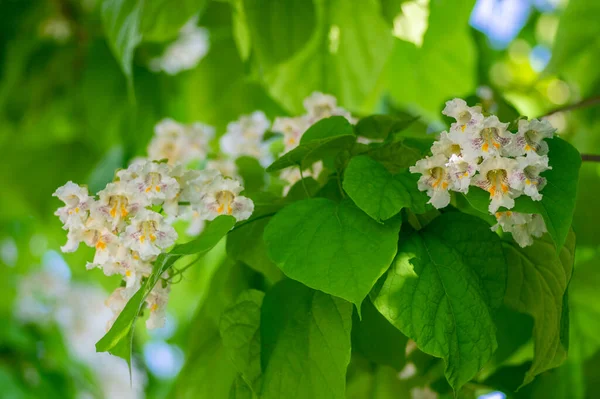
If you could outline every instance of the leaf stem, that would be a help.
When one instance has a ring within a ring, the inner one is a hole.
[[[585,162],[600,162],[600,155],[598,154],[581,154],[582,161]]]
[[[179,269],[170,276],[169,277],[167,280],[168,282],[172,282],[173,277],[180,275],[186,270],[192,266],[200,260],[201,256],[202,255],[199,255],[193,260],[185,266],[183,268]]]
[[[301,178],[302,185],[304,190],[307,197],[307,198],[311,198],[311,196],[306,186],[304,179],[303,171],[301,165],[299,165],[299,169]]]
[[[576,103],[563,106],[550,111],[539,117],[545,117],[561,112],[571,111],[574,110],[590,107],[600,103],[600,96],[594,96],[580,101]]]
[[[278,212],[272,212],[259,216],[258,216],[252,219],[247,220],[235,226],[230,230],[228,234],[246,225],[261,219],[273,216]]]

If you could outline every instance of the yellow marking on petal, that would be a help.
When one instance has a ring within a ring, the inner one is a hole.
[[[224,206],[222,205],[220,205],[217,209],[217,213],[220,214],[222,214],[224,210]]]
[[[115,218],[117,213],[117,209],[116,205],[109,211],[111,212],[109,212],[112,218]]]
[[[128,214],[128,212],[124,205],[122,205],[121,208],[121,217],[123,218],[127,216]]]
[[[488,152],[489,148],[489,147],[488,143],[484,143],[482,146],[482,151],[487,152]]]
[[[144,243],[146,237],[143,235],[142,234],[139,238],[140,243]]]
[[[525,183],[528,185],[531,185],[531,180],[530,179],[526,179]]]
[[[80,209],[81,208],[77,207],[75,209],[75,213],[79,213]]]
[[[443,182],[442,184],[442,188],[445,189],[449,188],[448,187],[448,183],[447,182]]]
[[[502,213],[501,212],[497,212],[496,211],[495,216],[497,219],[501,217],[502,215]]]
[[[530,151],[532,148],[528,143],[525,147],[526,152],[527,151]]]
[[[139,260],[140,259],[138,255],[137,254],[133,254],[133,258],[136,260]]]
[[[152,305],[150,309],[152,313],[153,312],[156,311],[158,309],[158,305],[156,303]]]
[[[495,142],[494,141],[493,145],[496,149],[500,148],[500,144]]]
[[[510,217],[512,215],[512,211],[506,211],[506,213],[505,211],[506,215]]]
[[[491,197],[495,196],[496,191],[496,187],[495,186],[491,186],[489,190],[490,196],[493,196]]]
[[[125,273],[126,277],[131,277],[132,274],[130,270],[127,270]]]
[[[151,191],[151,187],[147,187],[145,190],[146,194],[147,193]]]
[[[160,192],[161,190],[160,186],[158,185],[157,184],[155,188],[156,192]]]
[[[150,236],[151,243],[152,242],[156,241],[156,236],[152,234]]]
[[[97,250],[102,250],[106,249],[106,242],[105,244],[102,240],[98,240],[98,241],[95,246]]]
[[[501,184],[501,189],[503,193],[509,192],[508,191],[508,186],[504,184]]]
[[[466,128],[466,124],[465,124],[461,126],[461,131],[464,132]]]
[[[468,177],[469,173],[468,175],[468,172],[465,172],[463,175],[463,177]]]

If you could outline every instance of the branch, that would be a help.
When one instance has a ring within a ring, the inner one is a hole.
[[[581,154],[582,161],[585,162],[600,162],[600,155],[594,154]]]
[[[539,118],[546,117],[557,113],[575,110],[593,106],[593,105],[600,104],[600,96],[595,96],[580,101],[576,103],[560,107],[550,111]]]

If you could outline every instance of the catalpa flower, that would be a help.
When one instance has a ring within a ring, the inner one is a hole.
[[[454,154],[453,154],[448,161],[446,165],[451,182],[451,188],[456,191],[466,193],[470,185],[472,176],[477,172],[477,164],[472,161],[467,161],[464,157]]]
[[[318,161],[309,168],[305,170],[301,173],[299,168],[288,168],[283,170],[280,174],[280,178],[288,182],[288,184],[284,187],[283,194],[286,195],[294,184],[298,182],[302,179],[302,176],[307,177],[312,177],[316,180],[319,176],[323,170],[323,161]]]
[[[513,159],[501,157],[495,157],[484,160],[479,167],[479,174],[472,179],[472,184],[484,189],[490,193],[491,202],[489,206],[489,211],[494,214],[500,206],[509,209],[515,206],[514,198],[519,195],[512,189],[510,183],[513,174],[518,165],[517,161]]]
[[[446,105],[442,113],[457,120],[452,124],[450,131],[452,135],[455,132],[459,132],[467,134],[472,134],[480,129],[484,118],[481,111],[481,107],[477,106],[473,107],[469,107],[465,101],[459,98],[446,102]]]
[[[354,119],[348,111],[341,107],[337,107],[337,100],[334,96],[318,92],[314,92],[302,102],[308,114],[309,123],[312,124],[324,118],[327,118],[333,116],[343,116],[351,123],[355,123]]]
[[[439,139],[435,141],[432,145],[431,150],[433,155],[443,154],[448,160],[452,155],[463,156],[463,149],[461,144],[459,140],[454,140],[452,135],[451,137],[448,132],[444,131],[440,133]]]
[[[512,234],[513,238],[522,248],[533,244],[533,237],[541,237],[547,230],[542,216],[537,214],[527,214],[508,211],[503,212],[496,212],[497,224],[490,228],[495,232],[500,226],[504,232]]]
[[[132,250],[138,252],[141,260],[148,260],[155,256],[159,255],[164,250],[174,244],[178,236],[174,228],[165,222],[163,216],[158,213],[145,209],[141,209],[131,221],[131,224],[127,226],[123,243]]]
[[[147,148],[149,159],[157,161],[167,159],[170,164],[174,164],[183,159],[186,151],[187,140],[185,139],[186,133],[183,125],[169,118],[160,121],[154,128],[155,134]]]
[[[423,175],[419,178],[418,185],[419,191],[426,191],[431,200],[428,202],[438,209],[442,208],[448,205],[450,201],[450,195],[448,191],[451,183],[451,177],[447,168],[447,159],[443,154],[438,154],[418,161],[415,166],[410,167],[410,173],[420,173]]]
[[[533,200],[538,201],[542,199],[542,194],[539,192],[546,186],[546,179],[539,174],[552,168],[548,166],[548,156],[529,155],[531,156],[517,157],[518,166],[511,178],[511,185],[517,189],[523,191],[526,195],[530,196]]]
[[[308,119],[304,116],[298,117],[279,117],[275,119],[272,130],[283,134],[284,152],[288,152],[299,145],[301,137],[310,126]]]
[[[88,216],[88,212],[91,204],[94,202],[93,198],[88,195],[88,189],[69,181],[63,186],[58,188],[52,195],[56,197],[60,200],[65,203],[65,206],[58,209],[55,213],[60,219],[66,229],[77,228],[82,228]]]
[[[268,143],[263,142],[264,135],[271,125],[264,113],[260,111],[256,111],[250,115],[244,115],[238,121],[229,123],[225,134],[220,138],[220,147],[222,152],[231,157],[236,158],[245,155],[257,158],[263,166],[270,164],[272,159],[269,149]]]
[[[159,282],[152,290],[145,300],[150,311],[150,315],[146,322],[146,325],[148,329],[160,328],[164,326],[166,319],[166,307],[168,302],[170,290],[170,285],[165,282]],[[168,278],[168,274],[162,277]]]
[[[238,221],[248,219],[251,215],[254,209],[254,204],[249,198],[239,195],[243,188],[238,181],[217,176],[208,186],[205,194],[202,200],[205,206],[206,212],[206,220],[212,220],[221,215],[233,215]]]
[[[481,129],[474,131],[472,135],[465,139],[465,152],[467,157],[471,159],[479,157],[488,158],[488,157],[504,155],[506,151],[505,147],[510,143],[512,134],[507,131],[508,123],[501,123],[495,115],[484,119]]]
[[[512,156],[526,155],[546,155],[548,152],[548,144],[543,140],[546,138],[552,138],[557,130],[551,126],[550,121],[544,120],[533,119],[531,120],[519,120],[518,125],[518,132],[514,137],[510,145],[510,152]]]
[[[99,199],[96,205],[96,209],[110,225],[111,230],[123,229],[125,223],[125,219],[129,216],[134,214],[145,206],[149,205],[149,201],[128,183],[118,181],[113,183],[109,183],[104,190],[98,192]]]
[[[159,204],[164,201],[172,200],[176,197],[179,191],[179,184],[176,179],[171,176],[171,169],[168,165],[154,162],[146,162],[139,172],[138,176],[134,181],[135,186],[140,194],[146,197],[148,203],[155,205]]]

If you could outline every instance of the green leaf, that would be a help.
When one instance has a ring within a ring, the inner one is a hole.
[[[390,134],[402,131],[408,127],[417,120],[420,118],[418,117],[409,117],[405,118],[388,115],[372,115],[362,119],[356,124],[356,135],[372,139],[386,139]]]
[[[264,298],[261,316],[261,339],[262,345],[261,360],[263,371],[263,386],[261,398],[266,399],[295,398],[314,398],[345,399],[345,391],[346,369],[350,361],[351,341],[352,307],[350,303],[309,288],[293,280],[283,280],[271,289]]]
[[[408,338],[404,335],[387,320],[382,316],[369,299],[363,301],[361,313],[363,319],[359,321],[358,312],[354,313],[353,322],[352,337],[353,347],[371,361],[381,365],[388,365],[399,371],[405,366],[406,360],[406,346]]]
[[[544,235],[541,239],[536,239],[533,245],[525,248],[519,248],[514,242],[505,241],[503,246],[508,268],[507,288],[505,298],[506,305],[520,312],[532,316],[534,320],[533,336],[534,342],[534,358],[530,369],[526,374],[523,385],[530,383],[535,376],[562,363],[566,356],[566,346],[564,334],[563,307],[563,300],[572,272],[575,243],[575,235],[571,232],[558,255],[548,235]]]
[[[387,169],[392,173],[397,173],[404,169],[414,165],[419,160],[423,158],[424,152],[414,146],[408,144],[407,140],[400,141],[389,143],[369,150],[366,154],[383,165]]]
[[[360,156],[352,158],[344,174],[343,188],[358,207],[378,222],[386,220],[399,213],[402,208],[411,208],[417,213],[424,213],[427,209],[426,205],[429,199],[426,193],[419,191],[417,187],[418,176],[410,173],[406,170],[402,173],[393,175],[389,172],[379,163],[367,156]]]
[[[354,135],[353,127],[344,116],[333,116],[321,120],[310,126],[302,136],[300,140],[300,144],[307,144],[313,141],[339,136],[350,135]]]
[[[293,113],[303,113],[302,101],[316,90],[335,95],[342,106],[355,109],[362,105],[366,97],[374,91],[376,84],[391,51],[393,42],[391,31],[380,13],[380,3],[376,0],[366,0],[360,3],[360,12],[357,12],[356,3],[340,0],[314,0],[316,25],[308,42],[285,61],[272,66],[263,64],[259,66],[264,75],[265,84],[272,96]],[[254,19],[248,18],[249,26],[264,24],[264,16],[261,12]],[[267,40],[281,40],[281,47],[286,45],[288,34],[281,39],[273,37]],[[278,21],[282,26],[278,31],[288,29],[285,17]],[[308,7],[304,1],[302,7]],[[298,0],[292,3],[297,4]]]
[[[142,286],[128,302],[117,318],[110,330],[96,343],[96,352],[107,352],[124,359],[131,365],[131,357],[133,334],[135,322],[143,307],[147,296],[159,281],[164,272],[168,271],[181,256],[196,254],[204,254],[214,247],[231,229],[235,223],[235,219],[230,216],[220,216],[210,223],[197,239],[185,244],[175,246],[170,252],[159,255],[153,266],[153,271]]]
[[[102,20],[106,37],[112,51],[131,86],[132,78],[132,66],[134,53],[135,49],[142,39],[141,22],[144,4],[144,1],[130,0],[105,0],[102,5]]]
[[[600,55],[600,28],[597,23],[600,13],[600,4],[596,2],[591,2],[584,0],[570,0],[561,17],[552,51],[552,58],[547,68],[547,72],[556,73],[577,82],[582,96],[590,95],[600,80],[600,73],[596,65],[596,61]]]
[[[491,357],[497,346],[491,309],[499,306],[502,302],[506,281],[506,266],[499,237],[490,231],[489,226],[476,217],[459,213],[446,213],[433,220],[425,229],[413,234],[401,242],[396,260],[388,272],[376,286],[371,295],[378,310],[394,325],[410,338],[414,340],[422,351],[445,360],[446,364],[445,374],[451,386],[457,391],[476,374]]]
[[[229,399],[252,399],[257,397],[250,388],[244,380],[240,374],[234,382],[231,387],[229,394]]]
[[[337,203],[324,198],[314,198],[296,202],[286,207],[275,215],[267,226],[264,236],[269,256],[287,276],[312,288],[346,299],[359,307],[362,301],[378,279],[390,265],[396,253],[400,219],[394,219],[384,224],[377,223],[348,200]]]
[[[243,180],[245,193],[250,193],[259,191],[265,187],[265,171],[257,159],[249,156],[241,156],[236,159],[235,162],[238,171]]]
[[[440,111],[445,101],[455,97],[465,96],[475,91],[477,83],[477,52],[469,24],[469,19],[475,0],[447,1],[433,1],[429,3],[428,27],[420,46],[403,40],[395,39],[395,46],[385,72],[387,87],[391,96],[399,105],[416,106],[429,118],[441,119]],[[407,20],[411,26],[404,29],[414,29],[416,24],[414,20]],[[458,53],[454,49],[461,49]]]
[[[255,290],[249,290],[243,292],[238,298],[236,302],[223,313],[220,324],[220,332],[223,344],[230,358],[241,375],[246,384],[256,393],[260,392],[261,367],[260,358],[261,349],[260,334],[260,322],[261,308],[264,296],[263,292]]]
[[[184,24],[190,20],[195,15],[203,10],[208,0],[182,0],[178,1],[176,6],[173,6],[173,2],[169,0],[145,0],[141,24],[141,29],[144,41],[164,41],[176,38]]]
[[[227,241],[227,252],[230,257],[236,260],[243,262],[253,269],[265,275],[268,280],[272,282],[276,282],[282,278],[282,273],[273,262],[269,259],[263,235],[265,228],[271,219],[270,217],[264,217],[243,225],[229,233]]]
[[[247,27],[251,36],[254,51],[260,63],[266,67],[277,64],[289,58],[306,45],[314,29],[316,21],[315,8],[312,1],[296,0],[279,1],[257,0],[242,0],[243,9],[248,23]]]
[[[350,135],[335,136],[322,139],[314,139],[305,144],[301,144],[297,147],[286,153],[278,159],[265,170],[268,172],[274,172],[292,166],[300,166],[303,170],[310,167],[315,161],[326,159],[334,159],[339,153],[348,148],[356,141],[356,136]]]

